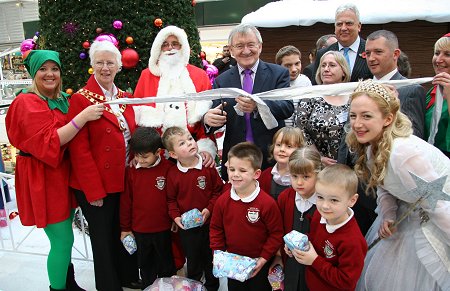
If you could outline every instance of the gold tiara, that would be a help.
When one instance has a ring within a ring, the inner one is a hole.
[[[374,81],[369,79],[370,80],[360,81],[358,85],[354,92],[360,92],[375,93],[382,97],[385,101],[389,104],[391,100],[391,95],[382,84],[375,82]]]

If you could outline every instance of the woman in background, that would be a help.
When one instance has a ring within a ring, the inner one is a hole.
[[[296,110],[297,119],[296,126],[301,128],[305,132],[306,144],[315,146],[322,156],[322,163],[326,166],[336,163],[338,149],[341,137],[344,133],[344,125],[347,120],[349,104],[348,105],[349,96],[334,96],[333,95],[316,98],[301,99]],[[320,58],[320,66],[315,76],[317,84],[334,84],[346,82],[350,81],[350,69],[345,59],[341,53],[334,51],[328,51]]]
[[[429,142],[441,150],[446,156],[450,158],[450,121],[449,116],[450,108],[448,105],[448,100],[450,97],[450,33],[448,33],[436,41],[434,48],[434,54],[432,60],[433,67],[436,74],[432,82],[433,86],[426,95],[426,104],[427,102],[425,117],[425,135],[428,141]],[[442,94],[442,99],[437,97],[437,91],[439,87]],[[436,105],[442,102],[441,109]],[[436,122],[432,122],[435,117]]]

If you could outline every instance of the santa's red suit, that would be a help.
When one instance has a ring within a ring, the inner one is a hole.
[[[142,71],[134,93],[134,97],[159,97],[199,92],[211,89],[211,85],[208,77],[202,69],[188,64],[189,56],[189,45],[185,31],[172,25],[161,30],[158,34],[152,46],[149,62],[149,68]],[[181,102],[159,103],[143,106],[135,106],[136,118],[136,123],[140,126],[154,127],[158,129],[162,132],[169,127],[176,126],[188,129],[198,144],[199,152],[209,152],[214,159],[217,152],[216,145],[212,135],[207,135],[201,123],[202,116],[211,108],[212,101],[190,101],[188,102]],[[170,76],[165,76],[158,64],[159,59],[161,55],[161,46],[170,34],[176,36],[181,45],[180,52],[182,65],[177,78]]]

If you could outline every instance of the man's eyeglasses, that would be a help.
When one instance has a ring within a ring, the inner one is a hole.
[[[116,66],[116,64],[117,63],[113,62],[107,61],[109,62],[95,62],[94,66],[98,68],[103,68],[105,64],[109,69],[110,67],[110,69]]]
[[[163,42],[162,46],[160,47],[165,48],[169,48],[170,45],[173,48],[177,49],[181,48],[181,44],[178,42],[170,42],[172,43],[167,42]]]
[[[234,46],[232,47],[238,50],[242,50],[246,47],[250,50],[252,50],[258,48],[258,44],[256,43],[251,43],[243,44],[239,43],[235,45],[231,45]]]

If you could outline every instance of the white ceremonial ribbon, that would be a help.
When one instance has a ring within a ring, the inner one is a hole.
[[[442,93],[443,88],[440,84],[437,88],[435,98],[434,108],[433,110],[430,128],[430,134],[427,142],[433,145],[435,141],[435,137],[437,133],[438,129],[439,120],[440,120],[442,112],[443,100],[443,91]]]
[[[333,95],[350,95],[357,87],[359,82],[344,83],[325,85],[318,85],[306,87],[292,87],[277,89],[260,93],[250,94],[238,88],[221,88],[204,91],[197,93],[190,93],[179,95],[160,97],[126,98],[122,98],[106,102],[108,104],[127,104],[134,105],[154,103],[180,102],[193,101],[209,101],[226,98],[235,98],[238,96],[243,96],[248,97],[255,101],[257,105],[259,113],[266,127],[269,129],[275,128],[279,124],[264,101],[265,100],[275,101],[282,100],[295,100]],[[398,80],[374,81],[379,83],[392,85],[397,88],[415,84],[421,84],[433,81],[431,77],[426,77],[424,78],[408,79]]]

